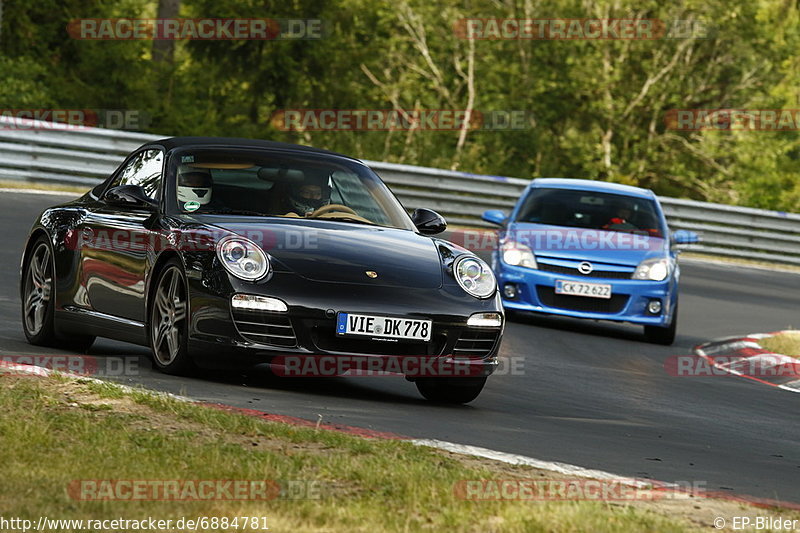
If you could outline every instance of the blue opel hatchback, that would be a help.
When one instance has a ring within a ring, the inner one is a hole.
[[[668,345],[674,342],[677,321],[679,272],[676,245],[698,242],[696,233],[682,230],[670,232],[660,204],[652,191],[631,186],[588,180],[543,178],[531,181],[509,216],[498,210],[485,211],[482,219],[502,227],[498,246],[493,253],[492,262],[502,294],[504,308],[511,311],[524,311],[591,319],[626,322],[643,325],[647,341]]]

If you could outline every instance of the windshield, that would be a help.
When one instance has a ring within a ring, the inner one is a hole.
[[[351,223],[385,226],[414,230],[413,225],[405,211],[380,178],[364,165],[334,157],[315,154],[296,154],[275,151],[203,149],[180,151],[174,156],[169,178],[175,182],[174,200],[180,212],[185,213],[327,219]]]
[[[659,237],[663,237],[663,230],[656,209],[655,203],[650,199],[599,192],[551,188],[535,188],[530,191],[515,220],[520,222],[598,230],[619,231]]]

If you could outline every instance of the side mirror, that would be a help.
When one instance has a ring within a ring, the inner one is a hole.
[[[157,202],[148,196],[140,185],[121,185],[112,188],[107,191],[103,197],[103,201],[109,205],[122,207],[152,209],[157,208]]]
[[[493,224],[502,226],[506,222],[507,218],[506,214],[500,210],[486,210],[482,215],[482,219]]]
[[[677,230],[672,233],[672,242],[676,244],[692,244],[700,242],[700,239],[697,233],[691,231],[685,230]]]
[[[429,209],[421,208],[415,210],[411,216],[412,221],[415,226],[422,234],[431,235],[441,233],[448,227],[445,218],[434,211]]]

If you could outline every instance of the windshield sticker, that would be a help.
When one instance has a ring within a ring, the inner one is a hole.
[[[181,158],[181,162],[184,163],[194,163],[195,159],[193,155],[188,155],[190,156],[182,156]]]
[[[200,203],[196,201],[188,201],[183,206],[185,211],[187,211],[191,212],[195,211],[201,207]]]

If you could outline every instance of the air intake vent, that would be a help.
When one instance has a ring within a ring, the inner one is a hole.
[[[553,287],[537,286],[537,294],[540,301],[544,306],[578,311],[611,314],[617,314],[623,310],[629,299],[629,295],[615,294],[609,299],[594,298],[590,297],[556,294]]]
[[[297,343],[295,333],[289,318],[283,315],[261,311],[234,309],[233,314],[234,322],[241,335],[248,340],[255,343],[283,347],[294,347]]]
[[[584,274],[580,272],[575,268],[549,264],[540,262],[538,265],[540,270],[545,271],[570,275],[574,276],[595,278],[616,279],[631,279],[633,271],[625,272],[601,270],[594,270],[588,274]]]
[[[500,330],[465,330],[460,335],[453,349],[453,355],[457,357],[463,357],[484,358],[491,354],[499,336]]]

